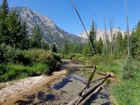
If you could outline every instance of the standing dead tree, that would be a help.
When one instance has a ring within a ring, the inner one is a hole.
[[[104,46],[105,50],[105,54],[107,54],[108,50],[107,52],[107,42],[106,44],[107,40],[107,36],[106,27],[106,18],[104,16],[104,39],[105,43]]]
[[[110,18],[110,30],[111,40],[110,38],[111,46],[111,56],[113,53],[113,26],[114,20]]]

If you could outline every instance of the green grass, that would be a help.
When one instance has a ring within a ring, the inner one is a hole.
[[[121,75],[122,71],[123,62],[125,61],[122,60],[115,60],[113,61],[111,62],[113,63],[106,63],[102,62],[98,64],[97,69],[98,72],[111,72],[119,76],[120,78],[122,74]]]
[[[133,63],[134,69],[134,78],[127,80],[123,80],[122,78],[123,70],[124,60],[114,60],[110,61],[106,63],[103,61],[97,62],[97,71],[102,72],[111,72],[116,74],[117,76],[117,80],[115,84],[114,83],[111,89],[111,93],[114,97],[118,105],[140,105],[140,63],[138,61],[134,61],[134,65]]]
[[[122,80],[121,78],[117,78],[121,80],[119,81],[121,82],[116,83],[112,88],[111,91],[116,100],[116,101],[118,104],[119,105],[140,105],[140,98],[139,100],[140,96],[140,71],[139,73],[140,69],[139,65],[140,65],[138,62],[135,62],[134,64],[135,70],[134,68],[135,72],[135,77],[132,79],[126,80]],[[120,75],[123,73],[121,72],[118,74]]]
[[[50,73],[48,65],[39,63],[40,64],[35,64],[31,66],[26,66],[15,64],[4,65],[0,64],[0,82],[4,82],[12,80],[19,79],[27,77],[34,75],[34,74],[39,72],[44,74],[48,74]]]

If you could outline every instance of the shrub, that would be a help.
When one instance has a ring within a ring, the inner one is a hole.
[[[25,57],[25,58],[29,58],[32,62],[33,63],[47,63],[51,60],[54,59],[54,56],[52,52],[43,50],[44,49],[29,49],[31,50],[27,50],[23,51],[23,53]]]
[[[123,79],[126,79],[124,80],[134,78],[135,71],[132,57],[131,56],[127,56],[125,60],[125,63],[123,67]]]
[[[25,58],[27,58],[31,60],[33,65],[35,63],[41,63],[46,64],[50,67],[49,68],[51,71],[52,72],[56,70],[59,70],[60,69],[61,59],[58,55],[54,54],[50,51],[46,51],[42,49],[33,49],[29,50],[25,50],[24,53]]]
[[[84,56],[83,55],[79,53],[75,54],[75,56],[71,59],[76,60],[78,61],[80,57]]]
[[[103,60],[101,56],[97,55],[94,55],[94,56],[90,58],[90,62],[91,64],[96,65],[102,62],[102,60]]]
[[[79,58],[78,61],[82,62],[80,63],[85,63],[87,59],[87,58],[83,56]]]
[[[16,52],[15,49],[7,45],[3,44],[1,44],[0,47],[0,52],[1,58],[0,62],[3,63],[4,62],[5,63],[9,62],[13,62],[14,57],[16,56]]]

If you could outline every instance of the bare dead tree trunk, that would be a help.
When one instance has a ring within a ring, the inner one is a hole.
[[[111,56],[113,53],[113,19],[110,18],[110,28],[111,40],[110,39],[111,43]]]
[[[126,20],[127,32],[128,42],[127,40],[128,52],[128,56],[130,56],[130,39],[129,32],[129,28],[128,15],[128,11],[127,7],[126,0],[124,0],[124,2],[126,13]]]
[[[72,0],[70,0],[71,3],[73,7],[79,18],[82,25],[87,36],[90,44],[90,46],[92,50],[93,51],[94,51],[94,48],[90,40],[89,39],[89,35],[84,24],[82,19],[77,9]],[[94,53],[95,52],[93,52],[93,53]]]
[[[106,55],[107,53],[107,45],[106,40],[107,40],[106,27],[106,18],[104,16],[104,35],[105,45],[104,43],[105,51]]]

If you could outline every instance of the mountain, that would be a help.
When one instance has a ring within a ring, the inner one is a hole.
[[[27,24],[27,28],[29,29],[27,29],[29,33],[29,35],[31,35],[33,27],[36,25],[38,25],[40,27],[43,37],[45,40],[47,42],[51,44],[54,43],[58,45],[58,46],[62,46],[66,40],[70,41],[71,42],[79,43],[83,43],[85,39],[79,36],[77,36],[73,34],[71,34],[58,27],[53,21],[46,16],[44,16],[38,13],[37,12],[26,7],[15,7],[17,8],[13,8],[10,10],[15,10],[18,14],[21,20],[26,22]]]
[[[104,41],[104,35],[105,31],[103,30],[97,30],[96,33],[96,40],[99,40],[100,36]],[[126,32],[124,32],[119,29],[113,29],[112,33],[113,31],[113,35],[117,35],[118,32],[121,32],[123,37],[124,37],[125,33]],[[85,32],[82,32],[79,36],[83,37],[83,38],[87,39],[87,36]],[[107,30],[106,33],[110,41],[111,38],[111,35],[110,30]],[[90,31],[88,29],[87,33],[88,31],[88,35]]]

